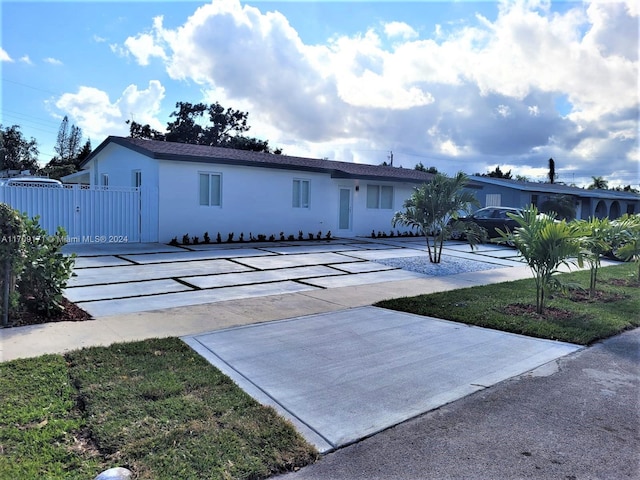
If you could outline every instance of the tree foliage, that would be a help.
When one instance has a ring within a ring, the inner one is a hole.
[[[598,176],[592,176],[592,183],[586,188],[591,190],[596,189],[601,189],[605,190],[608,189],[608,181],[603,178],[604,177]]]
[[[469,212],[472,206],[479,206],[479,202],[471,191],[464,190],[469,178],[462,172],[458,172],[453,178],[441,173],[436,174],[432,181],[415,188],[410,198],[405,201],[403,205],[404,211],[396,212],[392,220],[393,227],[398,224],[418,229],[425,236],[430,262],[435,263],[440,263],[444,240],[450,239],[454,222],[450,224],[449,219],[457,219],[460,212]],[[465,222],[470,230],[464,232],[472,248],[486,237],[486,232],[477,230],[477,225]],[[429,239],[432,234],[433,242]]]
[[[575,218],[576,213],[575,198],[571,195],[553,195],[543,202],[540,206],[540,213],[549,213],[554,212],[559,219],[571,220]]]
[[[23,136],[19,126],[15,125],[8,127],[3,127],[0,123],[0,170],[27,170],[34,172],[38,170],[38,156],[39,152],[37,143],[34,137],[27,141]]]
[[[60,179],[65,176],[76,172],[80,170],[80,166],[83,160],[88,157],[92,150],[90,139],[83,144],[82,129],[73,124],[70,125],[67,115],[62,120],[58,133],[56,144],[53,148],[57,153],[39,173],[44,174],[52,178]]]
[[[548,170],[548,175],[549,183],[555,183],[556,177],[555,166],[555,162],[553,158],[550,158],[548,162],[549,172]]]
[[[511,170],[504,172],[501,170],[499,166],[496,166],[495,170],[494,170],[482,175],[483,176],[495,178],[508,179],[512,179]]]
[[[421,163],[423,162],[419,162],[419,163],[415,165],[414,169],[418,171],[420,171],[433,174],[437,174],[438,172],[437,168],[434,166],[426,167]]]
[[[614,221],[613,224],[616,229],[616,233],[613,244],[613,249],[615,249],[615,256],[625,261],[633,261],[638,265],[637,277],[637,281],[640,282],[640,214],[631,215],[625,214],[619,219]]]
[[[131,138],[144,138],[156,140],[231,148],[271,153],[268,142],[242,135],[250,129],[248,122],[248,112],[244,112],[230,108],[225,108],[217,102],[209,105],[202,103],[177,102],[175,111],[169,115],[174,120],[167,123],[167,132],[163,133],[153,129],[148,125],[142,125],[134,121],[129,122]],[[279,149],[272,153],[281,153]]]

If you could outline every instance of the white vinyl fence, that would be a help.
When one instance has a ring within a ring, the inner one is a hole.
[[[67,243],[124,243],[141,241],[141,195],[140,188],[128,187],[90,187],[79,185],[64,185],[56,187],[35,185],[16,185],[14,186],[0,186],[0,203],[4,203],[21,212],[25,212],[29,217],[40,216],[39,223],[51,236],[55,233],[58,226],[62,226],[67,233]]]

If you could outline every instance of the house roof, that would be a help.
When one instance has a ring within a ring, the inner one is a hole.
[[[613,190],[589,189],[555,183],[529,182],[507,179],[502,179],[490,177],[472,176],[471,180],[480,184],[487,184],[520,190],[520,191],[535,192],[560,195],[571,195],[588,198],[629,200],[634,201],[640,201],[640,195],[632,192],[625,192]]]
[[[102,150],[109,144],[114,143],[154,159],[163,160],[240,165],[269,168],[308,171],[328,173],[334,178],[352,178],[385,181],[398,181],[416,183],[430,182],[434,175],[413,169],[385,166],[371,165],[320,159],[280,155],[218,147],[124,137],[110,136],[95,149],[82,163],[81,168],[87,165]],[[470,182],[469,187],[475,187]]]

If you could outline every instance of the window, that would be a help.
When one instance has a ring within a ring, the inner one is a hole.
[[[367,185],[367,208],[374,209],[393,209],[393,187],[389,186]]]
[[[101,186],[108,186],[109,184],[109,175],[105,173],[104,173],[102,174],[101,175],[101,183],[100,181]]]
[[[501,206],[501,194],[487,194],[486,197],[485,207],[497,206]]]
[[[309,180],[293,179],[293,200],[292,204],[294,208],[309,208],[309,200],[310,184]]]
[[[141,180],[142,176],[140,170],[133,170],[132,173],[132,181],[133,187],[140,187],[141,185]]]
[[[202,206],[221,206],[221,175],[212,173],[199,173],[199,204]]]

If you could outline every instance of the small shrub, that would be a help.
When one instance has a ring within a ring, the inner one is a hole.
[[[285,236],[284,232],[280,232],[280,241],[284,241],[285,240]]]
[[[298,240],[303,240],[304,238],[304,236],[302,231],[301,229],[298,233]]]
[[[326,234],[325,238],[328,240],[331,240],[332,238],[331,230],[330,232],[329,230]]]
[[[192,239],[192,242],[194,245],[198,245],[199,243],[199,238],[198,236],[194,236]]]
[[[266,235],[262,234],[258,234],[257,240],[260,242],[262,242],[266,241]]]
[[[232,243],[233,241],[234,236],[234,232],[232,232],[228,234],[227,244],[228,243]]]
[[[242,231],[239,238],[239,242],[244,242],[244,234]]]
[[[203,240],[205,244],[209,244],[211,241],[208,231],[204,233]]]
[[[316,239],[319,240],[322,238],[322,232],[320,231],[319,230],[316,236]]]
[[[216,238],[216,243],[222,243],[222,240],[220,232],[218,232]]]
[[[174,237],[170,240],[169,245],[175,246],[179,245],[177,238],[177,237],[178,236]]]
[[[189,245],[190,243],[190,237],[188,233],[184,235],[183,234],[182,240],[182,244],[185,245]]]
[[[31,309],[49,316],[62,310],[63,293],[69,279],[73,274],[73,266],[75,262],[75,255],[65,256],[61,251],[62,246],[66,243],[66,232],[62,227],[58,227],[55,235],[51,236],[39,225],[39,216],[30,219],[24,214],[23,221],[25,228],[25,238],[29,239],[25,244],[24,268],[18,278],[18,289],[21,299]]]
[[[272,234],[269,237],[269,241],[272,242],[274,242],[276,237]]]
[[[371,238],[376,238],[376,235],[375,230],[372,230],[371,234]]]
[[[309,240],[313,240],[314,238],[314,234],[310,232],[308,234],[308,238]]]
[[[295,240],[295,236],[292,234],[290,234],[287,238],[288,241],[293,241]]]

